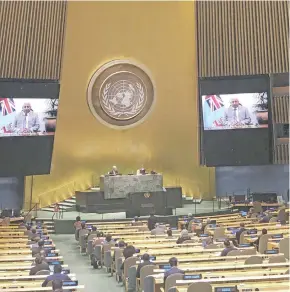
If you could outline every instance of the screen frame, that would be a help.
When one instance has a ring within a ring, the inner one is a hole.
[[[211,167],[230,166],[262,165],[273,164],[273,151],[274,147],[273,134],[272,102],[271,78],[269,74],[260,74],[258,75],[225,76],[213,77],[200,77],[198,81],[198,99],[199,121],[199,146],[200,164]],[[227,89],[222,91],[222,88],[229,88],[231,87],[226,87],[226,83],[231,81],[237,83],[235,84],[246,82],[253,79],[258,80],[258,79],[263,80],[267,84],[262,91],[259,87],[249,90],[248,94],[249,93],[258,92],[267,92],[268,106],[268,128],[263,128],[235,129],[238,131],[256,131],[267,130],[268,136],[268,161],[264,163],[251,163],[253,164],[245,163],[247,164],[239,163],[241,164],[233,163],[230,164],[226,163],[217,163],[213,164],[209,163],[206,158],[205,139],[209,132],[221,132],[225,131],[229,132],[236,131],[234,130],[205,130],[204,127],[203,111],[202,98],[203,95],[218,94],[226,94],[243,93],[247,93],[243,89],[242,91],[243,85],[238,85],[242,88],[236,92]],[[205,82],[210,82],[210,81],[218,83],[219,90],[215,89],[208,92],[204,92],[203,87]]]

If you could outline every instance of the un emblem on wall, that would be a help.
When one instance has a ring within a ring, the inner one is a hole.
[[[91,111],[101,122],[113,127],[129,127],[143,121],[152,108],[154,100],[154,86],[148,74],[141,68],[133,62],[126,60],[115,60],[104,65],[95,72],[90,81],[88,88],[88,103]]]

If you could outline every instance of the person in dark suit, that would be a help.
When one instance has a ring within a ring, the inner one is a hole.
[[[41,253],[42,250],[43,252],[44,242],[45,241],[39,240],[38,242],[38,246],[33,246],[32,249],[32,256],[36,256],[34,255],[39,254]]]
[[[155,227],[156,222],[157,224],[157,218],[153,215],[155,214],[151,213],[149,218],[148,219],[148,224],[147,222],[148,228],[150,231],[154,229]]]
[[[258,251],[259,247],[259,241],[261,237],[262,236],[266,234],[267,234],[267,229],[263,228],[262,231],[262,232],[258,237],[258,238],[254,243],[256,246]]]
[[[109,175],[118,175],[119,173],[117,167],[118,166],[113,166],[111,172],[110,170]]]
[[[164,284],[166,279],[166,278],[171,275],[176,274],[185,274],[183,273],[185,272],[177,267],[178,263],[178,261],[176,257],[173,257],[169,259],[169,263],[171,267],[168,271],[165,272],[164,277]]]
[[[46,287],[49,282],[52,281],[58,280],[65,281],[69,281],[71,280],[67,274],[62,274],[62,266],[60,265],[55,265],[54,268],[54,274],[48,276],[42,284],[42,287]]]
[[[145,253],[142,257],[142,262],[138,265],[136,275],[137,278],[140,278],[140,272],[142,267],[149,265],[154,265],[151,261],[150,263],[150,258],[149,254]]]
[[[237,250],[237,248],[236,248],[232,245],[231,245],[230,241],[226,240],[224,243],[225,248],[224,249],[221,253],[221,256],[227,256],[227,255],[230,251]]]
[[[54,280],[52,283],[52,291],[55,292],[63,292],[62,286],[63,287],[62,281],[57,279],[58,280]]]
[[[44,258],[39,255],[37,255],[35,259],[35,266],[33,266],[30,270],[29,276],[30,275],[34,275],[39,271],[44,270],[48,270],[49,272],[50,268],[49,270],[49,265],[47,263]]]
[[[245,224],[244,223],[240,223],[240,228],[236,233],[236,238],[238,243],[240,243],[240,237],[242,233],[242,232],[246,230],[245,228]]]
[[[259,223],[269,223],[271,217],[269,213],[269,212],[266,211],[262,216],[261,221],[260,219]]]

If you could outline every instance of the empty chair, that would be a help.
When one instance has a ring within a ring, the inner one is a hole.
[[[241,255],[241,251],[239,250],[234,250],[230,251],[227,255],[228,256],[240,256]]]
[[[203,282],[196,282],[198,283],[193,283],[188,287],[187,292],[212,292],[212,287],[209,283]]]
[[[272,217],[271,219],[270,217],[269,223],[273,222],[277,222],[278,218],[276,217]]]
[[[221,239],[226,237],[225,234],[225,228],[221,227],[217,227],[214,231],[213,237],[214,241],[216,239]]]
[[[36,275],[50,275],[50,271],[48,270],[41,270],[37,272]]]
[[[285,258],[289,260],[289,238],[284,238],[280,241],[279,246],[279,252],[284,254]]]
[[[196,241],[193,239],[189,239],[191,240],[187,240],[182,243],[184,244],[194,243]]]
[[[263,261],[262,257],[256,256],[252,256],[250,257],[247,259],[246,259],[244,264],[247,265],[262,264],[263,262]]]
[[[253,203],[253,213],[262,213],[263,211],[261,202],[256,201],[254,202]]]
[[[281,222],[285,222],[287,217],[286,214],[285,208],[283,208],[279,210],[277,216],[277,220],[279,220]]]
[[[132,266],[136,265],[136,262],[140,259],[136,257],[131,257],[127,258],[124,262],[124,266],[123,279],[124,284],[126,280],[126,279],[128,276],[128,269]]]
[[[165,281],[165,292],[169,292],[167,291],[172,287],[176,286],[176,281],[178,280],[182,280],[183,278],[183,274],[180,274],[176,273],[178,274],[173,274],[168,276]]]
[[[256,248],[246,248],[248,249],[241,250],[241,255],[256,255],[257,253]]]
[[[144,289],[144,281],[145,277],[149,276],[150,275],[154,274],[154,269],[158,269],[158,267],[154,265],[146,265],[148,266],[143,266],[140,271],[140,283],[139,287],[142,292]]]
[[[281,263],[286,262],[286,258],[282,255],[276,255],[278,256],[273,256],[269,258],[269,263]]]
[[[263,234],[265,235],[260,236],[258,249],[259,253],[264,254],[267,249],[268,241],[269,237],[270,239],[272,235],[268,234]]]
[[[247,234],[247,230],[243,231],[240,235],[240,239],[239,243],[242,244],[246,243],[245,240],[245,235]]]

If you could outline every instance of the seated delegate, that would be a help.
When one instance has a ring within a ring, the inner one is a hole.
[[[71,280],[67,274],[62,274],[62,266],[60,265],[55,265],[54,268],[54,274],[48,276],[42,284],[42,287],[46,287],[49,282],[52,281],[58,280],[63,281],[67,281]]]

